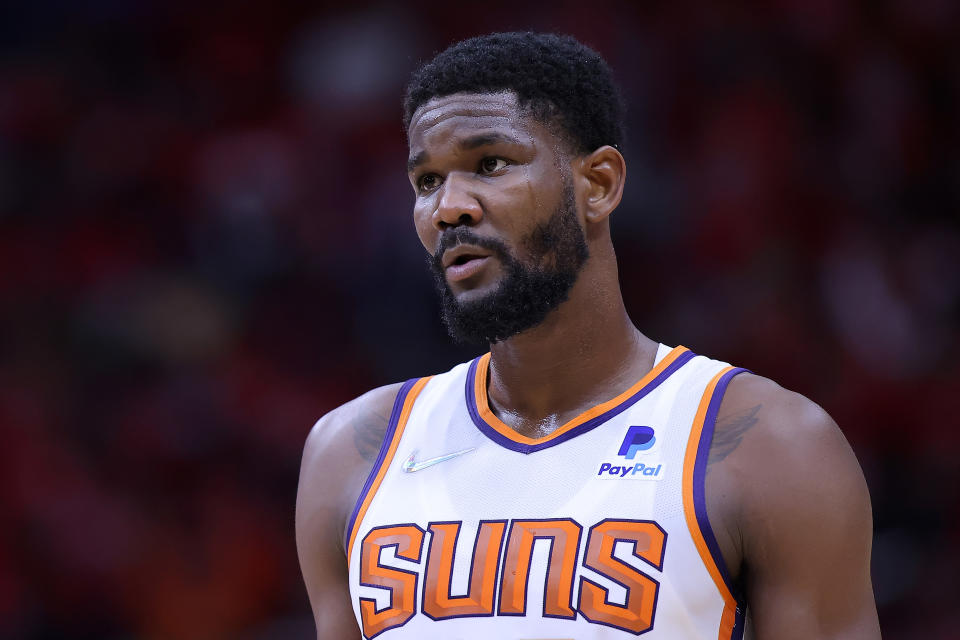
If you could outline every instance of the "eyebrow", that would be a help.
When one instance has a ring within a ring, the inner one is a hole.
[[[417,167],[421,165],[427,161],[429,157],[426,151],[421,151],[408,159],[407,166],[407,173],[411,172]]]
[[[494,132],[489,133],[479,134],[467,138],[461,141],[457,146],[464,150],[469,150],[488,145],[495,144],[499,142],[514,144],[520,144],[519,140],[511,136],[502,133]]]
[[[472,150],[481,147],[498,143],[521,144],[520,140],[506,134],[496,132],[479,134],[461,140],[457,145],[458,149],[463,150]],[[419,152],[410,158],[407,163],[407,171],[411,172],[419,166],[428,161],[429,157],[428,153],[424,150]]]

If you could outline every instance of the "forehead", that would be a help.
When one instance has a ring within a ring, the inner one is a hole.
[[[459,93],[430,100],[416,110],[411,118],[408,134],[411,152],[459,135],[472,135],[482,131],[496,131],[520,136],[533,142],[549,133],[522,109],[514,92],[496,93]]]

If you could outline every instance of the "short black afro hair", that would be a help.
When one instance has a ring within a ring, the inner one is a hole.
[[[521,106],[530,109],[533,116],[545,124],[559,127],[559,132],[575,153],[589,153],[603,145],[622,146],[624,104],[610,69],[602,57],[570,36],[527,32],[491,34],[467,39],[454,44],[415,71],[407,87],[404,102],[404,125],[408,130],[414,112],[431,99],[458,93],[489,93],[511,91],[515,93]]]

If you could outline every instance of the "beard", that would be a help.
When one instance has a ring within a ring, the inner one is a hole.
[[[565,179],[560,205],[547,221],[539,224],[519,245],[529,255],[529,263],[512,256],[506,245],[500,241],[475,235],[469,227],[461,226],[452,228],[442,234],[438,250],[428,260],[440,298],[442,320],[453,340],[458,343],[492,343],[504,340],[540,324],[552,310],[568,299],[569,293],[589,256],[585,235],[577,220],[573,183]],[[500,260],[504,274],[495,290],[481,298],[460,303],[447,282],[441,260],[443,253],[450,248],[466,243],[473,244],[489,251]]]

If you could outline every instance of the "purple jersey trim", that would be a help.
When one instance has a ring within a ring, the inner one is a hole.
[[[474,392],[476,372],[480,357],[474,359],[471,363],[466,377],[465,390],[466,402],[469,414],[476,427],[490,439],[504,447],[521,453],[528,454],[552,447],[576,437],[593,429],[624,411],[637,402],[667,379],[676,371],[696,355],[688,350],[680,355],[658,375],[634,394],[618,405],[576,427],[556,438],[538,444],[529,444],[517,442],[503,435],[483,420],[479,413]]]
[[[738,590],[732,580],[710,524],[706,508],[705,489],[705,480],[708,457],[719,409],[727,387],[735,375],[749,371],[743,368],[734,368],[725,373],[718,381],[715,387],[706,412],[695,461],[692,487],[696,518],[706,544],[727,588],[737,601],[735,623],[731,637],[735,639],[742,638],[744,627],[744,606]]]
[[[382,443],[376,460],[356,501],[346,529],[345,544],[349,543],[355,527],[359,524],[356,520],[365,498],[370,490],[375,478],[384,462],[394,436],[401,412],[407,396],[410,390],[420,378],[414,378],[405,382],[397,394]],[[350,549],[345,549],[346,554],[350,553]]]

